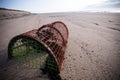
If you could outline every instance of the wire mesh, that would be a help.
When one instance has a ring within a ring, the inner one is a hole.
[[[66,26],[63,22],[57,21],[50,24],[44,25],[38,29],[35,29],[19,35],[14,37],[10,42],[8,48],[8,55],[9,59],[13,59],[14,60],[22,65],[24,65],[26,67],[35,68],[39,68],[44,71],[51,72],[55,72],[53,73],[59,74],[64,58],[68,36],[68,30]]]

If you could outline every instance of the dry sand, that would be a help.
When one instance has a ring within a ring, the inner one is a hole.
[[[60,21],[64,22],[67,26],[69,30],[69,38],[64,62],[60,74],[63,80],[120,80],[120,13],[55,13],[53,14],[30,14],[29,16],[19,17],[20,18],[7,19],[5,18],[0,20],[0,32],[1,36],[0,43],[0,57],[1,63],[5,61],[5,57],[7,57],[3,55],[8,53],[7,52],[6,50],[9,42],[11,38],[17,35],[27,31],[41,27],[43,24],[47,24],[56,21]],[[38,78],[34,78],[34,80],[47,80],[47,75],[46,77]],[[32,80],[32,78],[30,79],[28,80]]]

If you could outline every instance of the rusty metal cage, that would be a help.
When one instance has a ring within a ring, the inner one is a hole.
[[[8,48],[8,57],[9,59],[13,59],[18,62],[25,66],[33,68],[39,68],[45,71],[49,72],[53,72],[57,74],[61,73],[60,72],[61,67],[64,59],[64,56],[66,48],[68,37],[68,30],[66,26],[63,22],[57,21],[50,24],[44,25],[38,29],[35,29],[19,35],[13,38],[10,42]]]

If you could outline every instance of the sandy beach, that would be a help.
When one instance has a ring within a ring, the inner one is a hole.
[[[5,65],[9,65],[10,66],[8,67],[4,67],[5,70],[5,68],[10,69],[9,67],[12,67],[12,70],[15,65],[13,63],[9,62],[6,63],[7,55],[7,49],[9,41],[15,36],[22,33],[29,31],[33,29],[36,29],[42,26],[42,25],[50,23],[56,21],[61,21],[67,25],[69,31],[69,35],[66,53],[65,54],[65,59],[60,73],[62,80],[120,80],[120,13],[81,13],[77,12],[71,13],[58,13],[38,14],[34,14],[26,12],[12,11],[0,11],[0,32],[1,36],[0,41],[0,64],[2,65],[5,63]],[[17,77],[12,80],[16,80],[49,80],[47,76],[46,75],[42,75],[36,70],[38,74],[36,74],[32,73],[36,76],[34,78],[32,77],[28,77],[33,74],[31,73],[26,76],[26,78],[23,78],[23,74],[22,77]],[[3,68],[1,68],[0,77],[3,72]],[[21,71],[21,75],[22,73],[26,74],[31,71],[26,71],[26,73],[22,72]],[[8,78],[10,77],[8,74],[6,80],[10,80]],[[16,73],[12,74],[10,75],[12,76]],[[20,71],[15,71],[17,73]],[[15,75],[19,76],[20,72],[19,74]],[[3,14],[5,15],[3,17],[2,13]],[[9,72],[15,72],[13,71],[15,70]],[[5,16],[8,15],[9,13],[9,16]]]

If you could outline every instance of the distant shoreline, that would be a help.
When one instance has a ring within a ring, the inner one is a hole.
[[[25,12],[26,12],[28,11],[20,10],[12,9],[4,8],[0,8],[0,10],[4,10],[13,11]],[[30,13],[30,12],[29,11],[29,13]]]

